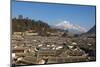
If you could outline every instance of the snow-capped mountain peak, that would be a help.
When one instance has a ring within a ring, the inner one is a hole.
[[[82,33],[86,32],[87,30],[84,28],[78,25],[74,24],[70,23],[72,22],[67,21],[63,21],[55,25],[56,27],[57,28],[70,31],[74,31],[75,32],[76,31]]]

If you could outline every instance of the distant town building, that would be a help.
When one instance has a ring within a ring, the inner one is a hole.
[[[23,19],[23,17],[24,16],[20,15],[19,14],[18,19]]]
[[[23,32],[15,32],[12,34],[17,35],[22,35]]]
[[[12,51],[14,53],[24,53],[25,48],[21,47],[16,47],[18,48],[13,48]]]

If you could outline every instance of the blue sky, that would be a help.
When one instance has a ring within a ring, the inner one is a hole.
[[[73,5],[69,5],[65,4],[67,5],[57,4],[51,4],[43,3],[27,2],[17,2],[13,1],[12,4],[12,17],[18,17],[18,15],[23,15],[24,17],[28,17],[32,19],[38,20],[42,20],[42,21],[46,22],[51,25],[54,25],[60,22],[61,21],[69,21],[74,24],[77,24],[81,26],[87,28],[85,29],[90,29],[94,24],[95,26],[95,6],[87,6]]]

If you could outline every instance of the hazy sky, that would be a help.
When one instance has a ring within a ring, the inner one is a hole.
[[[85,29],[90,29],[95,23],[95,13],[96,9],[95,11],[95,6],[85,6],[75,5],[71,5],[65,4],[67,5],[61,4],[51,4],[43,3],[27,2],[17,2],[13,1],[12,4],[12,17],[18,17],[18,15],[23,15],[24,17],[28,17],[32,19],[39,20],[41,20],[48,23],[48,24],[53,25],[59,23],[61,21],[65,21],[65,20],[70,22],[74,24],[77,24],[81,26],[87,28]]]

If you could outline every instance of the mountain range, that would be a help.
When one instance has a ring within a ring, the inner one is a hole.
[[[70,33],[79,34],[87,32],[87,30],[83,27],[79,25],[75,24],[70,23],[72,22],[67,21],[63,21],[53,26],[57,29],[65,30],[66,32],[66,30]]]
[[[95,25],[86,33],[91,34],[89,33],[94,34],[96,33],[96,25]]]
[[[72,22],[67,21],[63,21],[56,23],[58,24],[52,25],[48,25],[48,23],[46,23],[40,20],[36,21],[37,20],[25,19],[18,19],[20,18],[16,19],[18,18],[13,18],[12,21],[13,22],[12,25],[12,30],[13,32],[20,31],[21,32],[26,31],[31,29],[35,31],[36,32],[42,33],[51,32],[53,32],[51,33],[59,31],[68,32],[70,34],[80,34],[87,33],[85,34],[95,33],[96,31],[96,25],[93,26],[95,27],[93,27],[88,31],[83,27],[79,25],[71,23]]]

